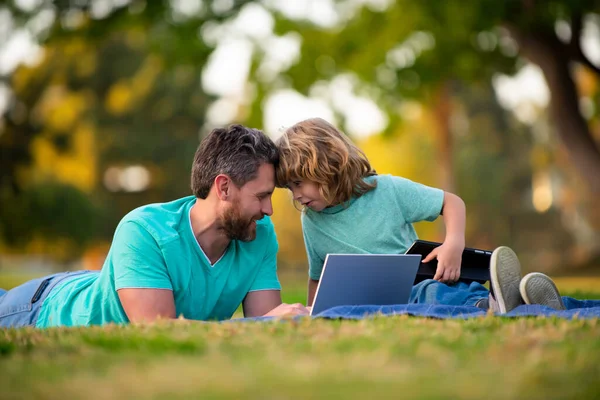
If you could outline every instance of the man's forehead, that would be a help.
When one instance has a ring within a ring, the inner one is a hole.
[[[274,168],[272,164],[261,164],[258,170],[257,176],[253,179],[247,182],[245,186],[249,189],[255,192],[272,192],[275,187],[275,175]]]

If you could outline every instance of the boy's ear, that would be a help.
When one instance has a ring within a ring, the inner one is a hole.
[[[219,174],[215,179],[214,184],[216,191],[216,193],[219,199],[225,201],[229,198],[231,194],[231,190],[232,182],[230,177],[224,174]]]

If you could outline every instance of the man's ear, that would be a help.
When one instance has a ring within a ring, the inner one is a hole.
[[[232,182],[230,177],[224,174],[219,174],[215,179],[214,184],[216,191],[216,193],[219,199],[224,201],[228,200],[231,195]]]

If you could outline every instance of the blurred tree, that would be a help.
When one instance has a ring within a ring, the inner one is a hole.
[[[0,5],[0,14],[8,12],[15,29],[23,29],[38,38],[45,48],[40,66],[21,67],[14,74],[0,79],[7,82],[14,94],[0,124],[0,208],[8,210],[17,203],[38,205],[26,213],[33,221],[46,205],[23,200],[26,193],[38,193],[36,187],[49,180],[67,191],[67,185],[88,196],[69,196],[69,201],[103,210],[93,233],[108,238],[120,217],[138,204],[169,199],[188,193],[189,166],[210,97],[202,92],[199,75],[215,44],[207,38],[217,25],[233,19],[247,1],[221,0],[157,1],[43,0],[35,2],[5,2]],[[431,1],[332,0],[338,12],[336,23],[321,25],[294,19],[279,10],[289,2],[265,0],[260,2],[276,15],[275,34],[299,34],[302,43],[300,59],[292,68],[273,72],[260,68],[265,54],[254,54],[251,79],[255,97],[246,122],[254,126],[262,125],[262,101],[276,89],[288,86],[308,94],[318,85],[344,75],[357,75],[355,92],[373,99],[390,115],[389,138],[374,138],[363,144],[375,162],[383,165],[384,172],[418,173],[418,180],[428,182],[417,157],[404,165],[394,166],[399,154],[383,151],[408,147],[414,152],[400,154],[407,159],[434,144],[439,147],[434,156],[443,188],[459,191],[469,203],[483,198],[476,218],[493,212],[506,199],[499,195],[503,181],[522,187],[532,184],[529,176],[519,176],[510,168],[492,180],[483,176],[508,165],[503,152],[514,152],[513,139],[499,137],[498,105],[489,101],[491,78],[497,73],[513,73],[522,66],[522,55],[542,67],[552,93],[551,115],[574,164],[592,189],[598,190],[599,149],[578,109],[578,98],[569,62],[576,61],[595,79],[599,70],[584,57],[580,44],[584,17],[599,10],[598,0],[523,0],[463,2],[459,0]],[[403,111],[408,100],[418,100],[427,109],[417,131],[425,138],[394,139],[415,126]],[[127,175],[150,173],[146,189],[127,187]],[[281,246],[291,252],[298,248],[298,226],[289,226],[277,231],[290,232],[290,243]],[[15,240],[26,231],[7,228],[9,219],[1,219],[3,234]],[[462,115],[471,121],[469,135],[461,136],[455,126]],[[544,164],[545,154],[554,149],[538,149],[531,163]],[[49,29],[36,30],[34,21],[50,20]],[[587,95],[598,104],[598,89]],[[278,224],[287,224],[285,209]],[[511,227],[493,226],[502,233]],[[468,186],[475,178],[482,186]],[[75,229],[66,236],[78,237]],[[345,110],[334,110],[342,117]],[[481,224],[472,232],[481,232]]]
[[[0,127],[0,207],[3,211],[0,221],[0,239],[13,245],[45,239],[66,238],[80,246],[71,252],[71,257],[77,257],[84,244],[99,239],[109,239],[119,219],[130,210],[142,204],[173,199],[190,193],[189,184],[190,164],[198,143],[206,109],[211,99],[204,93],[200,84],[201,72],[213,48],[203,41],[201,31],[204,24],[217,23],[235,13],[244,2],[197,9],[187,14],[173,2],[122,2],[118,5],[93,1],[42,1],[25,10],[16,2],[0,5],[0,13],[10,13],[14,30],[32,30],[32,23],[44,16],[52,21],[47,30],[35,32],[44,46],[40,61],[30,66],[23,65],[5,79],[9,84],[12,95]],[[38,224],[47,223],[47,215],[63,215],[55,208],[61,206],[73,217],[59,227],[54,222],[38,229]],[[44,193],[54,193],[52,198],[63,200],[50,202],[35,200]],[[93,208],[96,219],[84,213]],[[87,235],[79,234],[85,228]]]
[[[5,245],[36,253],[49,254],[62,261],[71,261],[80,253],[84,246],[96,236],[95,231],[99,224],[99,217],[98,210],[94,207],[85,194],[74,186],[51,182],[26,188],[20,195],[17,202],[11,202],[0,208],[1,236]]]
[[[570,155],[570,159],[593,192],[600,193],[600,150],[584,118],[579,111],[579,100],[573,77],[571,63],[578,63],[598,75],[600,69],[586,58],[581,47],[583,21],[587,14],[600,12],[600,3],[596,0],[510,0],[502,2],[487,0],[466,3],[460,0],[430,1],[418,2],[406,0],[387,2],[368,2],[356,12],[349,11],[357,2],[337,0],[338,22],[330,26],[317,25],[305,20],[295,21],[279,13],[276,28],[277,33],[297,32],[302,38],[301,58],[297,64],[284,74],[288,83],[303,93],[308,93],[317,81],[330,80],[338,74],[356,74],[363,84],[356,90],[372,97],[396,119],[399,99],[416,98],[432,107],[437,125],[442,187],[452,190],[455,186],[453,174],[451,122],[456,82],[467,82],[471,84],[488,84],[494,74],[515,72],[522,63],[520,55],[541,67],[551,92],[550,113],[554,126]],[[281,86],[281,80],[270,79],[265,85]],[[270,2],[277,15],[279,9],[276,2]]]

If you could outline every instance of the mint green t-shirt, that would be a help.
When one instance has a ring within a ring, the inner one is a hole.
[[[309,277],[319,281],[326,254],[403,254],[418,237],[412,223],[426,220],[433,221],[440,215],[443,206],[444,194],[442,190],[426,186],[403,178],[390,175],[378,175],[365,178],[367,182],[377,181],[377,187],[358,198],[353,198],[344,205],[339,205],[317,212],[308,208],[303,211],[301,216],[303,233],[309,264]]]
[[[147,288],[172,290],[175,302],[176,315],[195,320],[221,320],[230,318],[249,292],[263,290],[280,290],[276,269],[277,240],[271,220],[267,217],[257,222],[256,239],[250,242],[232,241],[223,256],[212,266],[193,235],[190,218],[190,211],[196,200],[194,195],[171,202],[144,206],[134,210],[124,217],[117,227],[110,250],[101,271],[75,277],[56,286],[43,303],[36,327],[94,325],[129,322],[118,297],[117,290],[125,288]]]

